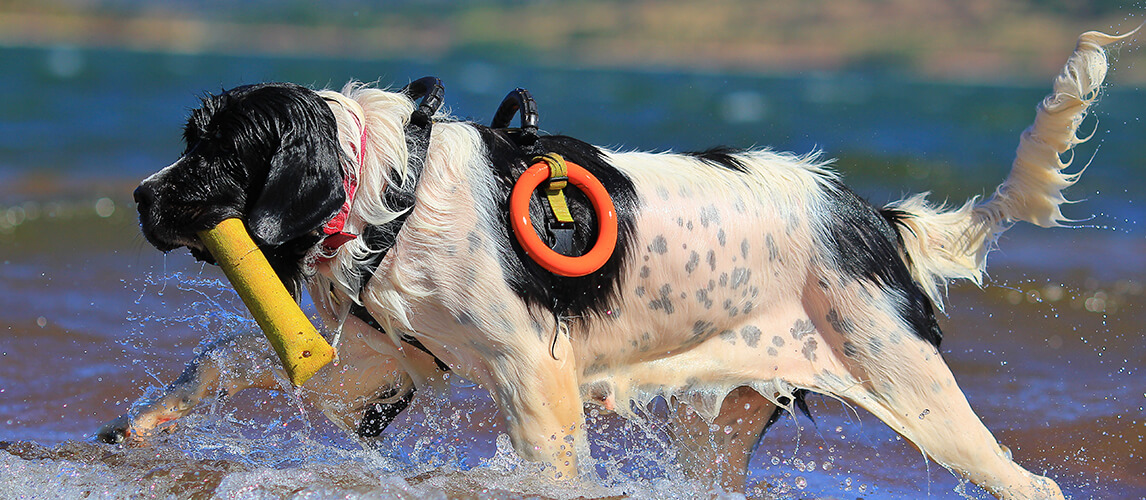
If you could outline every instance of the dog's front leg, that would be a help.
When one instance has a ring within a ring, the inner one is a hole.
[[[672,428],[678,450],[679,461],[687,475],[700,479],[716,479],[724,489],[731,491],[744,491],[748,464],[752,451],[777,408],[774,404],[749,387],[739,387],[728,394],[723,401],[720,412],[710,425],[690,408],[679,402],[674,405]]]
[[[556,478],[573,478],[577,472],[577,455],[584,453],[587,457],[588,447],[585,435],[583,406],[579,390],[576,364],[568,335],[559,335],[551,356],[549,345],[540,342],[491,359],[493,396],[505,416],[509,435],[516,450],[525,459],[553,464]]]
[[[190,361],[176,381],[169,385],[158,395],[138,403],[131,411],[104,424],[97,432],[97,439],[109,443],[119,443],[129,437],[143,437],[153,433],[160,425],[185,416],[204,400],[210,400],[220,395],[228,395],[250,387],[273,388],[278,386],[271,369],[278,361],[257,330],[225,337],[213,343],[203,352]]]

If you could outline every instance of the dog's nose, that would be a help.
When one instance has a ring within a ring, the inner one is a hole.
[[[135,201],[139,209],[142,210],[151,205],[155,199],[155,195],[152,189],[145,184],[142,184],[134,190],[133,195]]]

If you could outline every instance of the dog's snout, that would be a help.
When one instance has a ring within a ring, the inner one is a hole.
[[[133,195],[135,201],[137,205],[141,210],[152,205],[154,203],[155,197],[154,190],[145,184],[142,184],[134,190]]]

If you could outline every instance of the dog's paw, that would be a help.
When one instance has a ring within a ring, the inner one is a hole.
[[[119,444],[126,440],[130,435],[131,420],[128,414],[124,414],[102,425],[96,434],[96,439],[101,442],[111,444]]]

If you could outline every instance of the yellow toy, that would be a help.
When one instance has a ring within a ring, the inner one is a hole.
[[[318,332],[283,285],[260,250],[253,241],[241,219],[225,219],[214,228],[200,232],[199,236],[219,265],[263,331],[281,360],[291,382],[298,388],[334,358],[334,349]]]

